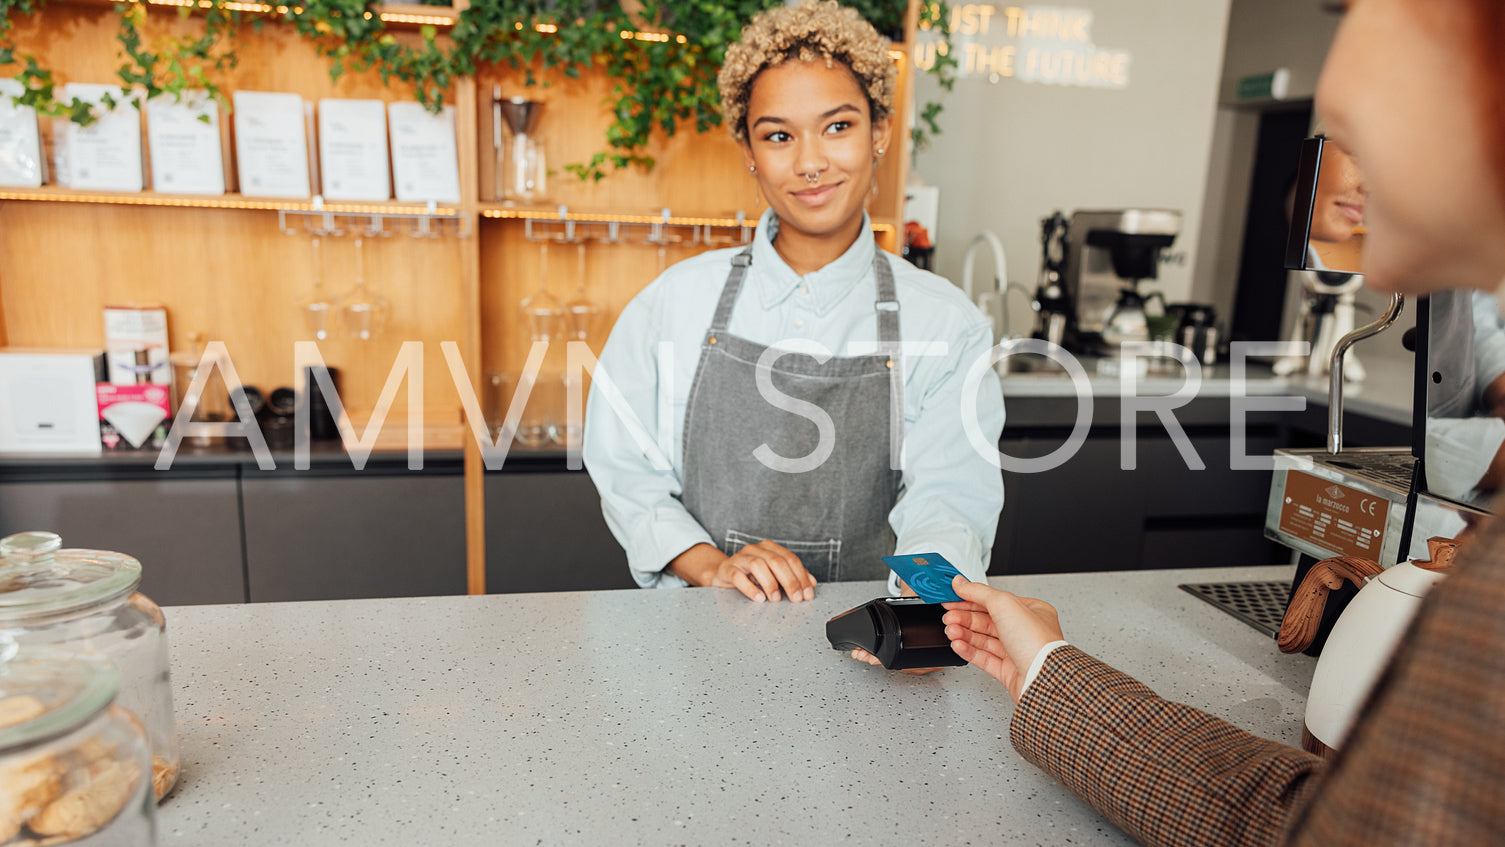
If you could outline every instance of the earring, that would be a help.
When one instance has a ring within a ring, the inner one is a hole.
[[[749,173],[756,174],[756,165],[749,165],[748,168]]]
[[[877,148],[875,152],[877,157],[880,158],[884,155],[885,151],[884,148]]]

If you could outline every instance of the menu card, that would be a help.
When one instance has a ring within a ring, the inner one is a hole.
[[[166,95],[153,98],[147,105],[149,147],[152,166],[152,186],[157,192],[203,195],[220,195],[225,193],[225,181],[221,141],[218,104],[203,90],[186,91],[179,102]]]
[[[406,202],[426,202],[457,203],[461,201],[456,147],[455,106],[444,106],[441,114],[432,114],[416,101],[393,102],[388,107],[391,131],[392,160],[397,199]]]
[[[64,166],[59,168],[59,179],[67,186],[77,189],[129,192],[140,192],[144,186],[142,159],[141,113],[130,101],[138,95],[123,90],[117,85],[71,83],[63,86],[61,98],[64,103],[77,99],[92,104],[95,121],[86,127],[68,120],[63,122]],[[111,109],[104,103],[106,96],[116,101],[116,107]]]
[[[391,199],[385,107],[381,100],[324,99],[319,102],[318,131],[323,194],[326,199],[346,201],[383,201]]]
[[[42,158],[37,116],[33,107],[15,105],[13,99],[23,93],[22,83],[12,79],[0,79],[0,185],[20,187],[40,187],[43,182]]]
[[[311,195],[307,135],[305,131],[304,102],[297,93],[238,91],[233,96],[235,140],[241,194],[251,197],[307,198]]]

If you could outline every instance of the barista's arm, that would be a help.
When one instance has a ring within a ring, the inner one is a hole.
[[[658,362],[657,345],[660,333],[656,303],[657,289],[651,285],[625,307],[602,351],[586,409],[583,442],[583,460],[601,496],[606,523],[625,551],[633,577],[643,587],[683,586],[685,582],[665,569],[673,559],[700,544],[715,548],[714,542],[678,499],[682,486],[679,470],[673,461],[672,445],[651,444],[659,430],[658,399],[660,368],[672,365]],[[617,397],[608,398],[603,387],[608,380],[616,389]],[[641,443],[634,431],[650,444]]]
[[[980,452],[984,447],[996,452],[1004,420],[1001,386],[995,371],[988,367],[977,390],[977,417],[975,423],[984,445],[972,445],[964,425],[962,405],[963,385],[969,372],[989,355],[992,344],[992,328],[979,315],[951,345],[945,357],[914,358],[907,365],[914,373],[906,382],[905,461],[901,496],[889,516],[896,535],[896,554],[935,552],[941,554],[972,582],[985,580],[1004,496],[1001,470]]]

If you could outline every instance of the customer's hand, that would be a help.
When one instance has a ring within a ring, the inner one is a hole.
[[[850,654],[852,658],[876,666],[882,667],[881,661],[870,653],[857,647]],[[924,675],[945,669],[939,666],[933,668],[918,668],[901,670],[902,673],[914,675]],[[918,595],[908,585],[901,580],[899,584],[901,589],[900,596],[905,597],[913,597]]]
[[[813,599],[816,580],[805,568],[796,554],[772,541],[764,541],[744,547],[732,556],[727,556],[708,544],[697,545],[679,556],[671,563],[669,570],[692,585],[735,589],[754,602],[777,601],[786,595],[792,603]]]
[[[993,589],[985,583],[968,581],[961,577],[953,579],[953,589],[964,601],[944,604],[948,611],[942,616],[953,650],[963,659],[1002,682],[1016,704],[1022,695],[1027,671],[1040,649],[1049,643],[1064,639],[1056,609],[1043,601]]]

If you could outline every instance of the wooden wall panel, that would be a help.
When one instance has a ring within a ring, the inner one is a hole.
[[[310,237],[283,235],[272,212],[139,207],[43,202],[0,202],[0,301],[11,346],[99,346],[104,342],[101,309],[108,304],[160,304],[168,307],[172,349],[191,350],[190,332],[225,342],[242,380],[267,390],[293,382],[293,342],[310,339],[300,305],[312,294],[313,254]],[[366,343],[340,336],[319,345],[326,362],[345,371],[346,402],[359,409],[373,405],[402,340],[425,343],[425,398],[433,418],[455,420],[458,401],[438,343],[445,340],[462,342],[469,309],[461,283],[460,255],[454,237],[420,240],[401,235],[364,241],[367,286],[390,302],[387,329],[380,339]],[[349,237],[324,239],[324,286],[340,295],[354,287],[354,243]],[[406,407],[406,391],[399,394],[398,407]]]

